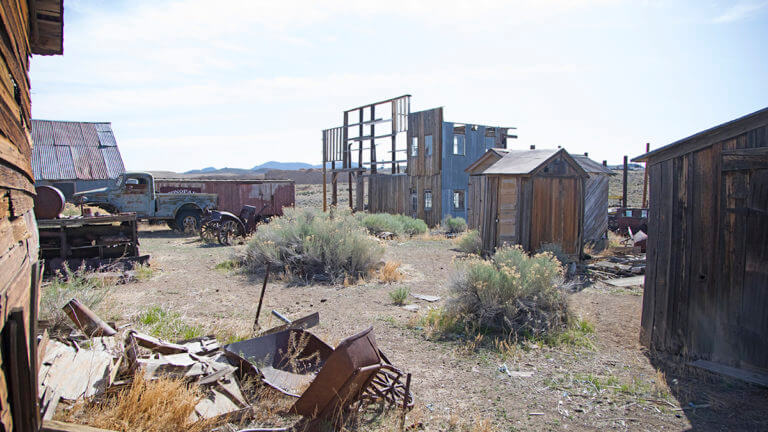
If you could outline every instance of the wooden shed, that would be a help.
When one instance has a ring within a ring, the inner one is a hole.
[[[37,356],[36,327],[39,302],[41,267],[38,260],[38,235],[33,210],[35,191],[33,184],[32,156],[29,64],[32,54],[62,54],[62,1],[2,0],[0,4],[2,39],[0,43],[0,92],[3,100],[0,112],[0,345],[0,431],[38,431],[40,426],[37,391]]]
[[[582,167],[563,149],[553,150],[512,150],[505,152],[494,150],[488,152],[465,170],[471,175],[468,188],[472,225],[480,230],[484,250],[490,252],[502,244],[519,244],[528,251],[535,251],[546,243],[560,244],[564,252],[578,259],[583,247],[582,231],[583,227],[584,182],[588,176]]]
[[[646,162],[649,171],[650,199],[648,229],[647,269],[643,301],[641,342],[651,349],[678,354],[739,368],[768,370],[768,107],[756,112],[678,141],[636,158],[632,161]]]

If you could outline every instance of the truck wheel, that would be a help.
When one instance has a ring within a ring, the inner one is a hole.
[[[189,234],[196,234],[199,230],[201,218],[201,212],[198,210],[182,210],[177,216],[176,220],[176,224],[178,228],[182,233]]]

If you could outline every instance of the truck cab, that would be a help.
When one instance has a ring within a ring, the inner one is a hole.
[[[112,213],[135,213],[138,219],[167,221],[169,226],[184,231],[198,231],[203,208],[216,209],[217,199],[216,194],[188,193],[157,193],[154,180],[151,174],[143,172],[126,172],[118,177],[114,185],[109,187],[75,193],[73,197],[76,203],[96,206]]]

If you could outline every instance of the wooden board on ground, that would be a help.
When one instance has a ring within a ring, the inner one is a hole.
[[[692,366],[700,368],[746,382],[768,388],[768,375],[761,373],[736,368],[705,360],[697,360],[688,364]]]
[[[644,285],[645,278],[644,274],[640,276],[635,276],[623,278],[615,279],[604,280],[603,282],[612,286],[619,287],[642,286]]]

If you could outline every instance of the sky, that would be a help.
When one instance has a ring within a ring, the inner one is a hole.
[[[321,130],[343,124],[343,110],[409,93],[412,112],[442,106],[446,121],[516,127],[519,138],[508,142],[508,148],[565,148],[572,153],[588,153],[593,159],[618,163],[625,154],[633,157],[643,153],[647,142],[654,148],[768,106],[768,0],[631,1],[591,0],[518,1],[389,0],[385,1],[250,0],[108,1],[65,0],[64,56],[34,56],[31,63],[32,113],[38,119],[111,122],[127,169],[183,171],[211,166],[249,168],[270,160],[321,163]]]

